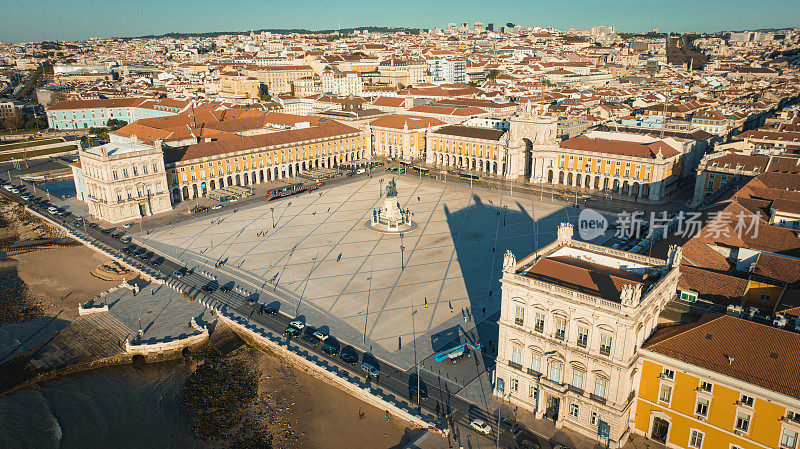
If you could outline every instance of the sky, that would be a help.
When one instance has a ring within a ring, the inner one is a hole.
[[[343,28],[366,26],[403,26],[423,28],[443,28],[450,22],[491,22],[498,26],[511,22],[524,26],[587,29],[594,25],[610,25],[623,32],[647,31],[658,27],[660,31],[703,32],[800,26],[800,0],[769,0],[764,2],[749,0],[498,0],[371,0],[126,0],[0,0],[0,42],[30,42],[48,40],[81,40],[93,37],[124,37],[177,32],[244,31],[253,29],[276,28],[335,29],[340,21]]]

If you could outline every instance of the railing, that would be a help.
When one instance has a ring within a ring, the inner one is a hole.
[[[589,395],[590,399],[602,404],[606,404],[606,398],[593,394],[595,393],[590,393]]]
[[[523,371],[522,370],[522,365],[520,364],[509,360],[508,362],[508,366],[517,370]]]
[[[527,374],[532,376],[539,377],[543,374],[542,373],[538,371],[536,371],[530,368],[527,368],[526,370]]]
[[[515,324],[519,326],[523,326],[524,324],[524,319],[519,318],[515,318]]]

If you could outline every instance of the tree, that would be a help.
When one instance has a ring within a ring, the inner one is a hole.
[[[4,119],[4,126],[13,132],[17,131],[24,123],[23,119],[20,115],[15,113],[15,114],[9,116]]]
[[[259,96],[262,101],[270,101],[271,97],[268,93],[268,87],[264,85],[261,85],[259,91]]]
[[[493,82],[496,80],[497,76],[498,76],[500,75],[500,71],[496,69],[493,69],[489,71],[487,75],[487,79],[491,80]]]

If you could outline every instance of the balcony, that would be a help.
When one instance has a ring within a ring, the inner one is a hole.
[[[543,374],[530,368],[527,368],[526,370],[527,374],[532,376],[539,377]]]
[[[519,326],[523,326],[524,324],[524,319],[519,318],[515,318],[515,322],[514,320],[515,325]]]
[[[611,348],[609,347],[603,347],[601,346],[600,350],[600,354],[604,356],[610,356]]]
[[[517,370],[522,371],[522,365],[513,361],[509,360],[508,362],[508,366]]]
[[[568,390],[577,393],[578,395],[582,395],[584,394],[584,390],[575,386],[571,384],[570,383],[567,387]]]
[[[590,393],[589,395],[590,399],[591,399],[601,404],[605,405],[606,403],[606,398]]]

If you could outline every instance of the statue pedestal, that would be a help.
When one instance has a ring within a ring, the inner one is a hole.
[[[379,232],[390,233],[397,233],[408,232],[416,229],[417,224],[410,220],[411,213],[407,210],[403,210],[399,207],[396,196],[390,196],[385,199],[384,204],[382,208],[373,210],[372,219],[365,224],[368,228]]]

